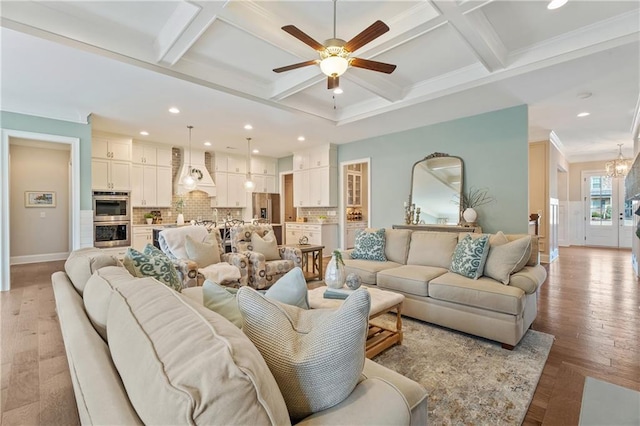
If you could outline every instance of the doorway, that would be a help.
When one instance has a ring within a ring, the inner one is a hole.
[[[612,178],[605,175],[604,170],[594,172],[583,172],[583,199],[585,203],[585,245],[625,248],[631,248],[633,230],[633,213],[631,201],[625,201],[624,178]]]
[[[293,173],[283,174],[283,195],[282,199],[283,204],[284,218],[285,222],[295,222],[297,219],[297,211],[294,205],[294,194]]]
[[[341,225],[340,240],[340,246],[344,249],[350,249],[354,247],[356,233],[361,229],[369,227],[371,223],[370,182],[371,177],[370,172],[370,162],[368,158],[365,159],[355,160],[340,163],[340,220]]]

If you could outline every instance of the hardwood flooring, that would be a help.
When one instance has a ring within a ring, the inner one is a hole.
[[[524,422],[528,425],[577,425],[584,377],[590,376],[640,391],[640,285],[632,270],[629,250],[572,247],[560,249],[560,259],[548,266],[549,277],[540,290],[538,317],[531,328],[557,336]],[[51,272],[62,270],[63,261],[11,267],[12,290],[1,294],[1,411],[2,425],[21,424],[72,425],[79,423],[61,333],[58,325],[50,279]]]

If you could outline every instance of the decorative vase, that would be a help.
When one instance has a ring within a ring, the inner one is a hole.
[[[146,222],[149,226],[150,225],[153,223],[153,218],[146,218]]]
[[[472,223],[476,221],[477,217],[477,212],[472,208],[466,208],[463,213],[462,215],[465,221],[469,223]]]
[[[360,276],[355,273],[350,273],[346,278],[346,284],[349,289],[354,290],[358,289],[361,285],[361,280]]]
[[[345,277],[345,272],[344,265],[336,260],[336,256],[332,255],[331,259],[327,265],[324,279],[326,285],[330,288],[338,289],[344,287]]]
[[[176,221],[177,225],[183,225],[184,223],[184,217],[182,213],[179,213]]]

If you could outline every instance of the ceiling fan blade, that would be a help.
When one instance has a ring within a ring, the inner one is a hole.
[[[329,76],[327,80],[327,88],[330,90],[339,87],[339,77],[337,76]]]
[[[304,43],[311,47],[317,51],[321,51],[325,50],[325,46],[321,44],[293,25],[287,25],[280,28],[283,30]]]
[[[290,65],[274,69],[273,70],[274,72],[279,73],[284,72],[303,67],[317,64],[319,60],[310,60],[308,61],[307,61]]]
[[[363,46],[377,38],[388,31],[389,31],[389,27],[382,21],[378,20],[371,25],[360,33],[354,37],[345,44],[344,48],[350,52],[354,52]]]
[[[390,74],[396,69],[396,65],[375,61],[358,58],[352,58],[350,65],[354,67],[366,69],[379,72]]]

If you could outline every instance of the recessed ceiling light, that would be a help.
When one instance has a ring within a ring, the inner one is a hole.
[[[150,134],[146,131],[140,131],[140,135],[147,136]]]
[[[168,111],[173,114],[179,114],[180,112],[180,110],[179,109],[175,107],[170,107]]]
[[[548,9],[551,10],[557,9],[565,5],[568,1],[569,0],[551,0],[547,6]]]
[[[253,126],[250,124],[246,124],[244,127],[244,129],[249,130],[253,129]]]
[[[343,90],[339,87],[335,89],[334,89],[333,93],[336,94],[342,94],[343,92]]]
[[[305,141],[305,137],[304,136],[300,136],[296,139],[301,142],[304,141]]]
[[[203,144],[206,146],[210,146],[212,145],[211,142],[207,141],[206,140]]]
[[[260,152],[258,149],[254,149],[253,148],[252,153],[257,154]]]
[[[590,115],[590,113],[588,112],[582,112],[578,114],[577,113],[577,117],[585,117]]]

